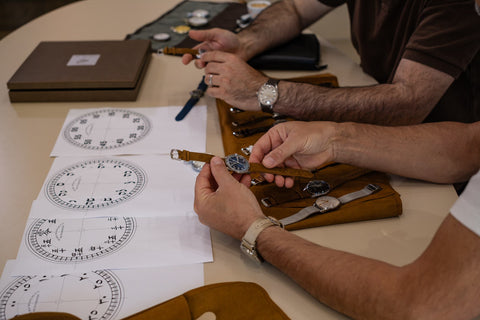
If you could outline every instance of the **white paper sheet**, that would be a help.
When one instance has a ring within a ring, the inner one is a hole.
[[[178,217],[111,217],[72,219],[29,219],[25,230],[17,257],[17,264],[16,275],[28,274],[34,272],[72,272],[88,270],[138,268],[208,262],[213,261],[209,228],[200,223],[196,214],[192,211],[189,215]]]
[[[197,174],[187,162],[172,160],[169,156],[161,155],[150,155],[148,156],[101,156],[81,158],[61,157],[55,159],[42,189],[32,207],[30,214],[30,218],[51,218],[58,217],[71,218],[109,216],[179,216],[193,210],[194,186]]]
[[[152,154],[168,154],[171,149],[183,149],[204,152],[206,144],[206,128],[207,112],[206,105],[194,107],[186,118],[178,122],[173,119],[182,108],[177,106],[125,109],[121,108],[79,109],[70,110],[50,156],[80,156],[103,155]]]
[[[57,274],[53,273],[39,273],[25,274],[19,277],[11,277],[18,265],[18,261],[7,261],[0,283],[0,319],[9,319],[17,315],[32,312],[50,311],[71,313],[82,319],[88,320],[93,318],[109,320],[120,319],[175,297],[194,288],[204,285],[203,264],[182,265],[169,267],[119,270],[101,270],[78,273]]]

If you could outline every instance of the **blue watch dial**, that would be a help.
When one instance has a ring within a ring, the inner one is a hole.
[[[225,163],[227,167],[228,168],[234,172],[239,173],[248,173],[248,171],[250,166],[248,161],[244,156],[237,154],[231,154],[233,155],[228,155],[225,159]]]

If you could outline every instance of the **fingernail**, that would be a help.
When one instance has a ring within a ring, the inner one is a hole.
[[[267,167],[273,167],[274,165],[274,161],[271,157],[267,156],[262,160],[263,164]]]
[[[223,164],[223,160],[222,159],[218,157],[214,157],[213,159],[212,157],[211,164],[216,165],[218,165]]]

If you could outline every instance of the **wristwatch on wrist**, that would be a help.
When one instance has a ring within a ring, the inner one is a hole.
[[[310,178],[313,177],[313,173],[307,170],[288,168],[267,168],[259,163],[249,163],[248,159],[241,155],[237,154],[233,154],[225,157],[224,160],[226,165],[229,170],[239,174],[256,173],[268,173],[285,176]],[[214,155],[203,153],[192,152],[184,150],[172,149],[170,153],[171,158],[175,160],[193,161],[210,162]]]
[[[278,99],[279,94],[278,90],[278,86],[279,80],[275,79],[269,78],[267,82],[261,86],[257,92],[257,98],[262,111],[264,112],[273,114],[274,113],[273,109],[274,105]]]
[[[337,198],[330,196],[322,196],[316,199],[315,203],[311,206],[304,208],[298,212],[292,215],[282,219],[279,221],[284,225],[289,225],[302,220],[308,217],[313,214],[323,214],[334,210],[340,207],[341,205],[360,198],[367,196],[376,192],[382,189],[380,186],[373,184],[369,184],[362,189],[342,196],[342,197]]]
[[[254,221],[248,229],[242,239],[240,246],[241,250],[249,257],[255,261],[259,263],[263,262],[264,260],[258,252],[256,246],[256,240],[259,234],[264,230],[269,227],[274,226],[278,226],[283,228],[283,225],[276,219],[272,217],[263,217]]]

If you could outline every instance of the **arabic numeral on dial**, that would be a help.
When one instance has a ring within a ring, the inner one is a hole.
[[[107,141],[100,141],[100,146],[104,147],[107,143]]]
[[[92,143],[92,139],[85,139],[84,141],[84,145],[90,145]]]
[[[93,118],[96,119],[100,118],[100,114],[95,114],[94,113]]]
[[[137,138],[137,134],[135,133],[131,133],[129,136],[129,138],[133,138],[131,139]]]
[[[104,169],[105,167],[106,166],[102,163],[99,163],[97,167],[97,169]]]
[[[123,176],[126,177],[130,177],[132,175],[132,171],[125,171]]]
[[[81,134],[77,134],[75,135],[74,136],[74,140],[79,140],[83,137],[82,136]]]
[[[79,128],[80,127],[72,127],[71,130],[71,132],[78,132]]]
[[[130,114],[126,113],[124,115],[123,113],[123,118],[127,118],[126,119],[130,118]]]
[[[78,122],[81,124],[86,124],[87,123],[87,119],[82,119]]]
[[[138,131],[143,130],[145,129],[144,125],[140,125],[142,126],[137,126],[137,130],[140,130]]]
[[[57,184],[56,182],[56,186],[62,186],[66,185],[62,182],[58,182]]]
[[[138,118],[134,118],[133,121],[133,123],[139,123],[140,122],[140,118],[136,117]]]
[[[116,112],[115,114],[115,111],[111,111],[107,114],[110,116],[115,116]]]
[[[95,199],[96,198],[87,198],[86,201],[85,205],[90,205],[94,203]]]
[[[116,143],[121,144],[125,141],[124,140],[123,138],[120,138],[116,140]]]
[[[66,196],[67,195],[67,191],[65,190],[61,190],[58,195],[61,196]]]

